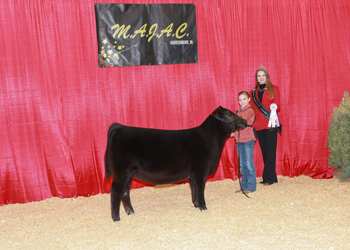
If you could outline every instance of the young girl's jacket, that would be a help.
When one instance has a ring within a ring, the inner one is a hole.
[[[252,127],[246,127],[246,128],[234,131],[234,137],[236,141],[236,143],[243,143],[247,142],[251,140],[256,141],[256,139]],[[255,112],[253,108],[249,104],[242,109],[238,109],[236,113],[238,116],[246,120],[247,120],[247,125],[251,125],[250,126],[254,123],[255,117]]]

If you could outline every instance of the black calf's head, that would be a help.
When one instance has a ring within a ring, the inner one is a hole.
[[[220,106],[212,112],[212,115],[216,118],[227,124],[232,130],[231,132],[233,132],[238,129],[244,129],[247,125],[247,121],[241,118],[237,115],[235,114],[231,111],[221,106]]]

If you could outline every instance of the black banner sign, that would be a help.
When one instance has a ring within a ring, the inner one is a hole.
[[[197,34],[195,4],[95,4],[95,9],[98,45],[98,63],[100,67],[132,66],[139,65],[160,65],[167,64],[198,63],[198,57]]]

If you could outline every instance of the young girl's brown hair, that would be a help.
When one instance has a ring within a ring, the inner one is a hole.
[[[240,95],[244,94],[248,97],[246,98],[250,98],[250,94],[246,91],[241,91],[240,93],[239,91],[238,97],[238,99]]]

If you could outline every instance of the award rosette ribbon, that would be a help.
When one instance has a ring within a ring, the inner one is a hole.
[[[268,127],[273,127],[271,128],[279,127],[280,125],[276,110],[277,110],[277,105],[274,103],[273,102],[270,106],[271,114],[270,112],[270,117],[268,125]]]

